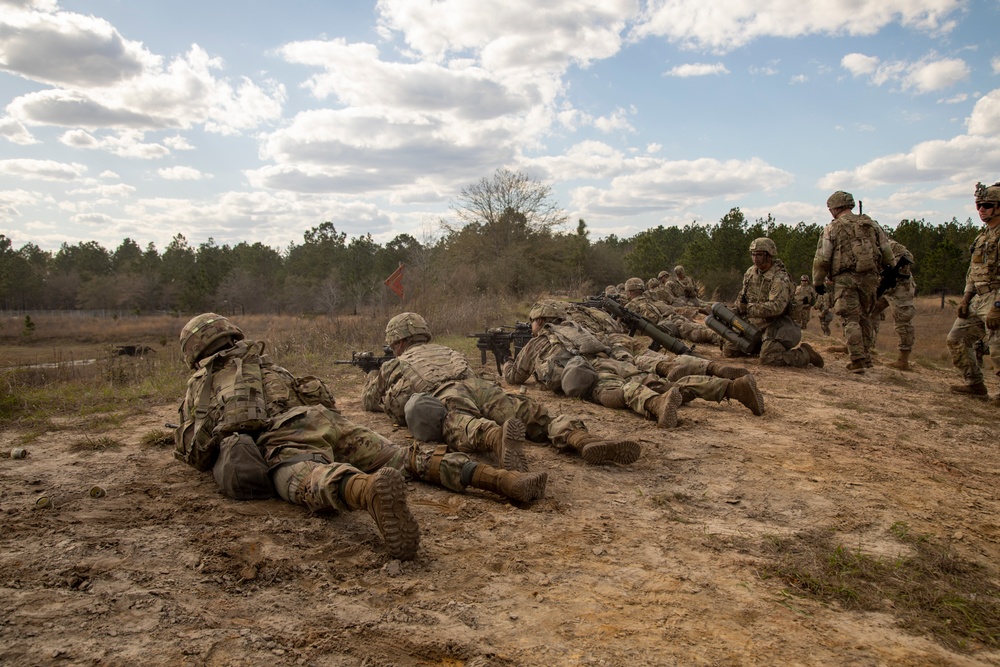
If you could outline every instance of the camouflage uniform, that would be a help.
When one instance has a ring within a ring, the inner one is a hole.
[[[833,307],[833,302],[834,294],[831,281],[826,284],[826,292],[822,295],[818,295],[816,303],[816,307],[819,313],[819,319],[823,333],[828,336],[831,335],[830,323],[834,320]]]
[[[967,273],[963,306],[968,313],[960,312],[947,337],[947,342],[952,358],[953,365],[961,371],[965,382],[965,386],[952,386],[952,392],[986,396],[988,391],[985,385],[983,371],[975,350],[976,343],[981,340],[988,346],[995,373],[1000,376],[1000,320],[1000,271],[1000,181],[988,187],[978,184],[975,198],[978,210],[981,203],[994,203],[991,217],[984,218],[988,213],[979,213],[985,226],[972,245],[970,265]]]
[[[371,473],[383,467],[395,468],[410,478],[427,480],[434,447],[400,447],[377,433],[352,422],[339,413],[332,394],[323,382],[311,376],[295,377],[261,353],[263,343],[240,341],[229,348],[200,360],[197,368],[189,380],[185,398],[179,408],[180,422],[175,434],[175,457],[204,472],[214,465],[222,439],[231,432],[252,434],[269,467],[279,466],[272,474],[277,492],[286,501],[307,506],[312,510],[329,509],[348,510],[338,492],[340,483],[346,477],[360,472]],[[227,395],[224,386],[212,381],[229,365],[241,367],[263,402],[252,420],[243,420],[244,407]],[[464,454],[448,454],[440,464],[440,485],[460,493],[466,487],[460,482],[463,466],[471,460]]]
[[[811,311],[818,298],[817,292],[808,281],[808,277],[803,276],[804,282],[800,282],[799,286],[795,289],[794,298],[799,305],[799,317],[797,322],[802,330],[806,330],[811,316]]]
[[[801,330],[790,315],[793,311],[794,288],[790,277],[781,260],[774,256],[772,266],[762,273],[755,267],[750,267],[745,273],[741,290],[737,298],[737,304],[745,304],[745,314],[749,322],[763,331],[761,348],[759,354],[762,365],[804,367],[809,366],[811,355],[807,348],[797,347],[801,340]],[[725,356],[744,356],[735,345],[727,341],[723,349]]]
[[[915,330],[912,322],[915,314],[915,306],[914,302],[916,286],[912,276],[911,270],[914,260],[912,253],[903,245],[890,238],[889,244],[896,263],[904,256],[910,263],[900,269],[899,276],[895,287],[885,292],[883,296],[887,301],[891,311],[899,342],[898,347],[899,352],[911,352],[915,341]]]
[[[843,319],[847,345],[851,360],[850,370],[863,372],[864,367],[871,366],[871,351],[874,344],[875,332],[871,317],[875,304],[881,268],[892,265],[893,259],[887,235],[878,223],[865,214],[858,215],[848,211],[842,213],[824,228],[818,242],[813,264],[813,285],[822,285],[825,278],[830,275],[834,282],[834,312]],[[854,200],[849,193],[837,192],[828,201],[829,208],[853,208]]]
[[[727,398],[730,381],[724,378],[701,375],[686,376],[674,383],[664,380],[653,370],[658,360],[646,360],[647,371],[642,370],[635,364],[632,355],[622,348],[615,349],[602,343],[600,351],[580,345],[579,326],[570,322],[545,324],[540,332],[525,345],[515,359],[507,361],[503,367],[504,381],[513,385],[523,384],[532,376],[541,384],[556,392],[560,391],[558,370],[565,359],[576,356],[571,350],[587,350],[581,353],[593,366],[599,375],[596,383],[586,397],[590,401],[606,407],[631,410],[644,418],[656,419],[657,415],[650,403],[664,392],[676,385],[684,402],[697,398],[717,402]],[[626,340],[630,337],[618,334]]]
[[[537,442],[551,441],[560,450],[569,448],[567,438],[570,433],[586,428],[581,420],[566,415],[552,416],[544,406],[528,397],[510,395],[495,383],[476,377],[462,354],[445,346],[432,343],[414,343],[398,357],[385,362],[379,370],[370,373],[363,391],[363,408],[372,411],[383,410],[398,423],[405,424],[403,409],[407,401],[416,392],[429,392],[447,407],[443,430],[445,441],[451,448],[467,452],[482,452],[490,449],[486,441],[486,432],[510,419],[517,418],[525,425],[527,437]]]
[[[648,292],[645,292],[627,301],[628,308],[636,312],[641,316],[675,338],[681,338],[696,343],[719,344],[720,338],[716,333],[703,324],[694,321],[678,313],[676,309]]]

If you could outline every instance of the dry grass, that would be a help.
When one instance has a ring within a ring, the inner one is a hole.
[[[773,562],[760,569],[763,578],[775,577],[785,582],[796,594],[836,604],[843,609],[892,613],[901,627],[916,634],[930,634],[947,646],[965,651],[986,646],[995,648],[1000,640],[1000,590],[990,583],[982,567],[959,558],[953,551],[924,537],[911,535],[906,524],[896,523],[889,531],[901,544],[901,555],[890,557],[868,555],[860,548],[850,548],[836,542],[829,531],[810,531],[788,539],[774,538],[764,543],[763,551]]]

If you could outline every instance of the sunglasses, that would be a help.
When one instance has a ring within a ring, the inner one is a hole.
[[[988,209],[992,209],[996,207],[996,203],[992,202],[980,202],[976,204],[977,210]]]

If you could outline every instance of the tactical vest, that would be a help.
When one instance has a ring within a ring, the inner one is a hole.
[[[832,261],[831,274],[835,276],[845,272],[865,273],[877,270],[881,263],[881,252],[874,220],[865,214],[859,215],[848,214],[834,221],[833,241],[835,246]]]
[[[572,354],[585,356],[597,354],[608,351],[607,346],[594,335],[575,322],[566,321],[558,324],[546,324],[542,329],[542,333],[554,344],[560,345]]]
[[[382,372],[388,372],[385,384],[386,388],[383,403],[386,412],[400,423],[405,423],[405,404],[414,393],[432,393],[441,385],[447,382],[464,380],[474,375],[464,356],[460,353],[445,346],[429,343],[423,343],[409,348],[396,359],[387,363]]]
[[[968,281],[974,283],[992,283],[1000,281],[1000,228],[992,229],[987,227],[977,237],[970,249],[971,259],[968,274]]]

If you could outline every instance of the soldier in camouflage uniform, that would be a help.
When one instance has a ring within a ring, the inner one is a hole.
[[[674,301],[669,305],[678,306],[688,306],[701,307],[709,305],[700,299],[698,288],[693,279],[685,274],[685,267],[681,265],[674,266],[673,277],[669,277],[666,283],[669,290],[674,297]]]
[[[698,343],[717,345],[720,341],[719,335],[703,324],[681,315],[674,307],[663,301],[656,298],[656,293],[647,292],[640,278],[632,277],[625,282],[625,302],[627,307],[672,336]]]
[[[851,360],[847,367],[850,372],[862,374],[872,365],[871,352],[874,345],[875,331],[871,318],[875,305],[881,270],[892,265],[893,257],[886,234],[878,223],[865,214],[855,215],[852,210],[856,202],[850,193],[838,191],[828,198],[827,206],[834,219],[827,225],[819,238],[813,264],[813,283],[818,295],[825,292],[825,277],[830,276],[834,282],[834,312],[843,318],[847,345]]]
[[[947,337],[947,342],[954,366],[962,372],[965,384],[950,387],[952,392],[981,398],[988,397],[988,389],[985,383],[982,367],[977,358],[975,348],[977,341],[985,338],[995,372],[1000,376],[1000,275],[1000,181],[988,187],[978,182],[975,193],[975,202],[978,214],[985,227],[975,240],[971,249],[972,255],[967,275],[964,297],[958,309],[957,317]],[[990,402],[1000,404],[999,397]]]
[[[560,452],[578,452],[587,463],[598,464],[609,462],[631,464],[639,458],[641,447],[638,442],[629,440],[609,441],[591,435],[581,420],[566,415],[552,416],[543,405],[526,396],[509,395],[497,384],[475,376],[463,354],[444,346],[431,343],[431,333],[423,317],[415,313],[401,313],[390,320],[386,328],[386,344],[391,347],[395,356],[369,375],[363,390],[363,405],[366,410],[383,411],[401,424],[406,424],[405,405],[417,392],[428,393],[443,403],[447,411],[443,425],[443,437],[449,448],[472,453],[492,450],[505,469],[526,470],[521,447],[525,433],[535,442],[551,442]]]
[[[822,368],[824,364],[822,357],[808,343],[801,343],[801,330],[792,317],[794,302],[794,290],[791,279],[781,260],[777,256],[777,247],[771,239],[762,236],[750,243],[750,252],[754,265],[746,271],[741,290],[737,297],[735,308],[737,314],[747,317],[749,322],[763,331],[762,342],[759,354],[762,365],[804,367],[811,364]],[[727,341],[723,349],[723,354],[730,357],[745,356],[735,345]]]
[[[810,283],[810,279],[808,275],[802,275],[798,286],[795,291],[794,297],[799,306],[799,318],[797,322],[802,330],[806,330],[810,319],[812,309],[816,302],[818,296],[816,291]]]
[[[752,376],[746,375],[735,380],[701,375],[687,375],[674,382],[666,381],[653,371],[644,371],[634,364],[631,354],[621,348],[615,349],[605,341],[574,322],[563,319],[564,311],[551,303],[543,301],[535,304],[529,314],[532,325],[533,338],[521,349],[516,358],[506,360],[503,366],[504,381],[512,385],[522,384],[532,377],[551,390],[566,393],[562,374],[574,358],[581,358],[595,370],[593,385],[575,395],[606,407],[628,409],[645,418],[654,419],[661,428],[671,428],[677,425],[677,408],[683,403],[697,398],[717,402],[734,397],[755,414],[762,414],[764,409],[763,399]]]
[[[817,295],[816,307],[819,314],[819,319],[823,333],[828,336],[831,335],[830,323],[834,320],[833,307],[833,283],[828,277],[825,281],[826,292],[821,295]]]
[[[914,301],[916,288],[911,271],[914,261],[913,255],[905,246],[890,238],[889,243],[896,265],[904,256],[908,263],[901,267],[895,287],[886,291],[876,303],[876,314],[880,315],[886,308],[890,308],[898,340],[898,360],[884,364],[888,367],[904,370],[910,370],[909,358],[915,341],[915,329],[912,322],[915,314],[915,306]]]
[[[181,331],[180,341],[183,357],[192,370],[175,434],[175,457],[201,471],[213,470],[217,480],[248,475],[252,467],[231,465],[224,453],[242,443],[259,459],[264,472],[259,475],[282,499],[314,510],[366,510],[373,517],[392,556],[406,561],[415,557],[419,542],[419,529],[406,503],[405,478],[428,481],[460,493],[470,485],[514,498],[537,494],[498,481],[499,473],[459,452],[440,456],[429,446],[402,447],[340,415],[328,386],[314,376],[295,377],[263,354],[264,342],[246,341],[243,332],[226,318],[209,312],[190,320]],[[247,484],[258,479],[247,476]]]

